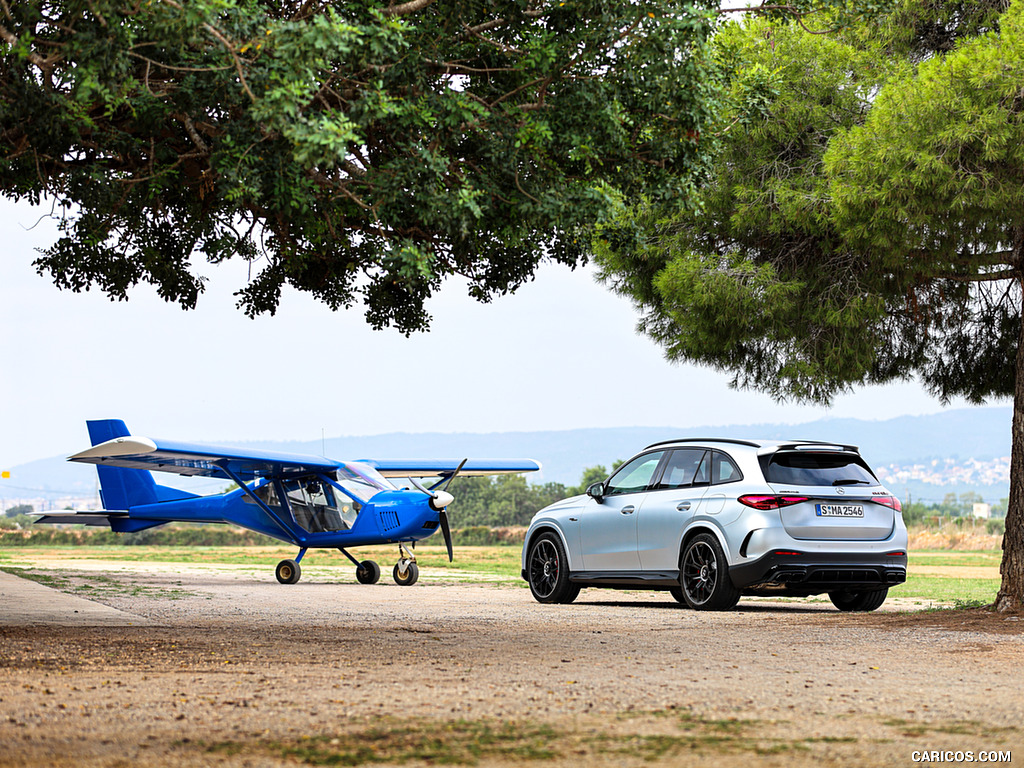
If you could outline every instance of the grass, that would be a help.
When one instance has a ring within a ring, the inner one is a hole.
[[[976,578],[964,578],[953,576],[915,576],[911,567],[906,583],[890,590],[890,596],[928,599],[955,605],[959,603],[964,606],[990,604],[994,601],[1000,585],[1000,579]]]
[[[999,567],[1002,555],[1000,550],[982,551],[950,551],[946,550],[916,551],[911,550],[909,554],[909,564],[912,570],[915,566],[983,567]]]
[[[208,752],[214,754],[275,757],[313,766],[358,766],[384,763],[400,765],[410,761],[432,765],[473,765],[494,760],[520,763],[541,762],[572,756],[583,765],[601,755],[620,760],[632,757],[646,762],[673,759],[683,755],[732,754],[776,754],[808,751],[817,743],[837,745],[856,741],[845,737],[780,738],[766,733],[768,723],[752,720],[708,720],[674,712],[634,712],[627,725],[599,732],[594,729],[569,729],[531,722],[484,719],[443,722],[406,721],[390,718],[374,728],[308,736],[286,741],[227,741],[202,746]]]
[[[62,572],[58,575],[53,573],[39,572],[30,569],[4,566],[0,568],[4,572],[88,599],[112,596],[143,596],[168,599],[179,599],[197,594],[183,589],[166,589],[133,584],[127,584],[101,574],[87,573],[76,573],[72,575]]]
[[[0,561],[10,566],[31,567],[38,561],[66,561],[70,567],[76,560],[95,560],[115,562],[148,562],[243,566],[271,572],[281,559],[296,557],[296,549],[287,546],[245,547],[112,546],[102,547],[51,546],[47,547],[0,550]],[[959,569],[998,568],[1000,552],[969,552],[923,551],[910,553],[908,581],[892,590],[893,596],[932,600],[959,606],[992,603],[999,588],[999,578],[957,573]],[[504,546],[464,546],[455,548],[455,561],[449,564],[444,546],[421,546],[414,550],[421,568],[421,578],[424,582],[454,580],[464,583],[480,582],[525,586],[520,577],[520,548]],[[303,570],[321,567],[336,569],[336,578],[340,581],[354,580],[354,566],[337,550],[310,550],[302,562]],[[352,552],[359,559],[373,559],[379,562],[386,578],[397,556],[397,545],[363,547]],[[942,567],[947,574],[915,574],[915,568],[920,566]],[[95,590],[104,586],[98,582],[91,582]]]

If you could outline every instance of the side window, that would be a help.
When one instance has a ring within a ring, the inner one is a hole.
[[[605,484],[605,496],[611,496],[642,491],[647,489],[661,460],[664,455],[664,451],[645,454],[623,465]]]
[[[667,462],[662,477],[656,489],[665,490],[687,487],[693,485],[704,462],[706,450],[695,448],[673,450]]]
[[[277,494],[275,481],[271,480],[255,489],[254,494],[270,507],[277,508],[282,506]],[[243,502],[251,504],[255,504],[254,500],[247,494],[243,496]]]
[[[737,481],[742,479],[742,475],[738,468],[728,456],[722,453],[714,452],[712,467],[712,484],[722,484]]]

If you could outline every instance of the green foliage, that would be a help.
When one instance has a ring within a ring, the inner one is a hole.
[[[493,477],[473,477],[459,478],[453,484],[452,492],[456,499],[449,511],[453,526],[460,528],[477,527],[526,526],[538,510],[571,494],[561,483],[529,484],[522,475],[501,475]]]
[[[12,529],[10,530],[24,529],[33,524],[36,518],[25,514],[17,514],[13,516],[6,516],[0,517],[0,529]]]
[[[835,207],[834,216],[848,242],[867,259],[894,274],[903,298],[891,304],[903,327],[912,327],[922,340],[913,366],[931,389],[944,399],[960,394],[974,401],[1012,393],[1017,370],[1006,362],[1016,355],[1021,328],[1021,298],[1018,268],[1024,253],[1024,126],[1020,85],[1024,76],[1024,4],[1015,0],[999,20],[999,29],[962,42],[944,57],[935,57],[889,81],[880,92],[864,124],[839,133],[824,157]]]
[[[655,5],[591,0],[547,4],[437,0],[416,8],[367,0],[317,3],[205,0],[124,3],[120,0],[27,0],[7,5],[0,26],[0,191],[8,197],[55,205],[62,237],[35,262],[59,287],[78,291],[96,288],[120,300],[139,282],[150,282],[164,299],[192,308],[204,287],[196,255],[215,263],[238,256],[258,270],[237,296],[247,314],[274,312],[284,285],[303,290],[335,309],[364,303],[369,323],[408,332],[428,326],[424,302],[450,274],[468,277],[471,294],[482,302],[522,285],[543,258],[574,265],[586,257],[587,230],[606,215],[614,199],[645,194],[660,201],[685,196],[699,162],[699,139],[716,109],[717,64],[705,54],[717,4],[676,0]]]
[[[86,546],[108,546],[113,545],[136,546],[265,546],[278,544],[277,540],[253,532],[222,525],[171,525],[133,533],[118,533],[106,528],[77,526],[56,528],[48,526],[23,526],[23,530],[0,533],[0,547],[23,547],[57,545]]]
[[[827,401],[836,391],[873,375],[883,380],[896,374],[876,366],[876,330],[887,326],[886,302],[869,290],[859,264],[830,220],[828,181],[821,174],[822,154],[838,127],[858,124],[886,67],[873,50],[861,50],[834,36],[810,36],[796,25],[752,20],[724,28],[714,40],[720,57],[731,69],[729,109],[721,114],[713,139],[716,158],[696,198],[682,211],[645,200],[602,229],[596,245],[602,278],[617,291],[633,298],[644,313],[639,328],[663,346],[670,360],[687,360],[733,372],[735,385],[764,388],[775,396]]]
[[[991,519],[986,521],[986,532],[991,535],[995,535],[1000,536],[1004,534],[1006,525],[1005,519]]]
[[[595,483],[602,482],[609,478],[609,473],[605,467],[601,465],[597,465],[591,467],[585,468],[579,485],[573,488],[567,489],[567,495],[577,495],[584,494],[588,488]]]
[[[5,511],[5,516],[11,518],[19,516],[31,515],[34,511],[34,507],[29,504],[18,504],[10,507]]]
[[[733,373],[735,386],[763,389],[776,397],[825,402],[857,385],[918,376],[943,400],[959,394],[976,401],[1012,392],[1013,360],[1020,331],[1020,290],[1011,267],[1024,256],[1024,149],[1019,90],[1024,62],[1020,31],[1021,3],[985,2],[975,5],[904,0],[883,24],[856,26],[830,36],[810,36],[794,23],[757,20],[725,28],[715,39],[716,55],[732,69],[727,105],[712,136],[714,159],[696,197],[682,211],[643,199],[601,228],[596,246],[603,279],[644,311],[640,329],[663,346],[669,359],[695,362]]]

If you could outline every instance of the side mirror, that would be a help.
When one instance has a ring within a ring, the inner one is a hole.
[[[600,482],[593,484],[587,488],[586,495],[592,498],[599,503],[602,503],[605,492],[604,484]]]

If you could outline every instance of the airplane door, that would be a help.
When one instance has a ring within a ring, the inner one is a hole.
[[[581,546],[584,569],[588,571],[635,571],[641,568],[637,545],[637,521],[639,511],[666,451],[660,450],[642,454],[618,469],[604,485],[604,495],[600,502],[591,498],[581,511]]]
[[[710,453],[702,448],[685,448],[672,451],[657,485],[648,493],[637,518],[638,553],[641,566],[645,570],[676,571],[679,567],[680,548],[684,529],[701,505],[708,490],[708,480],[710,476]]]

